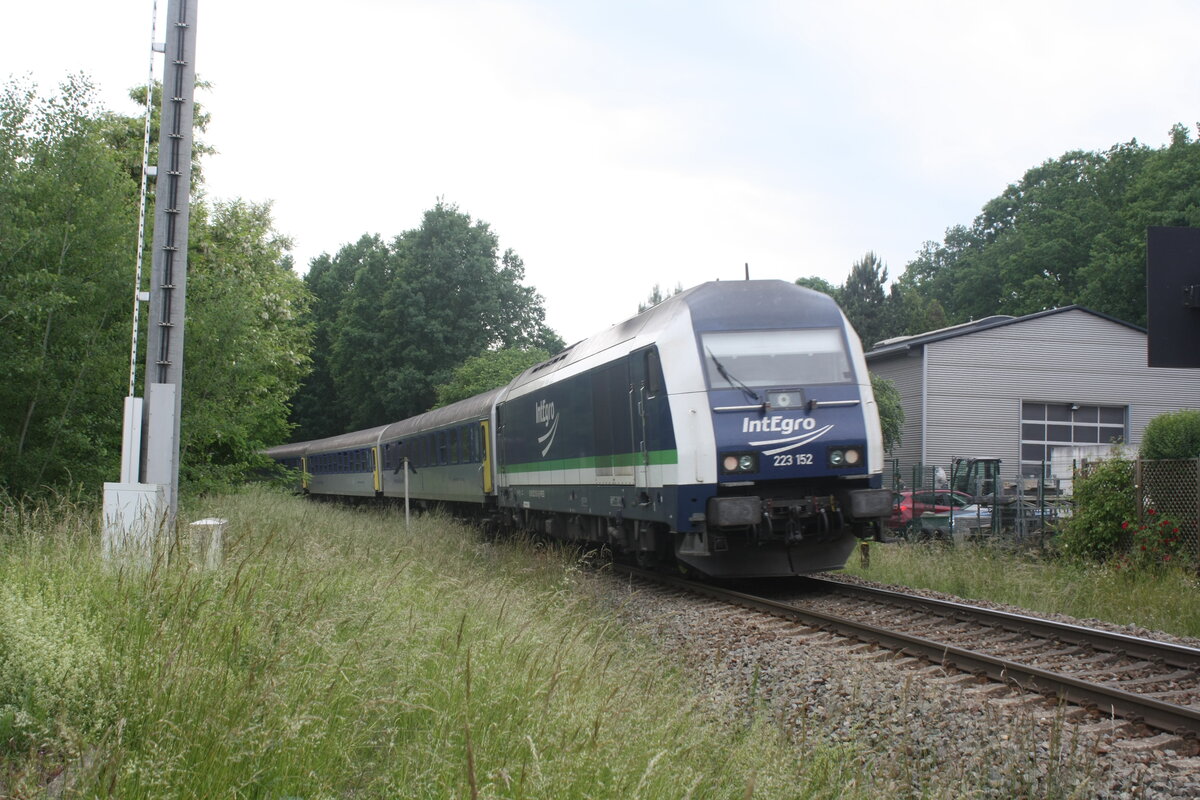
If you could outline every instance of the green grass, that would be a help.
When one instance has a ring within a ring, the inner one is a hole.
[[[578,563],[571,555],[535,545],[491,546],[444,518],[421,518],[406,532],[401,515],[315,504],[261,490],[204,501],[191,516],[222,516],[231,522],[225,567],[200,571],[179,556],[146,570],[103,561],[94,509],[0,510],[0,796],[38,796],[52,782],[58,796],[315,798],[322,797],[519,797],[542,798],[866,797],[871,779],[855,747],[820,742],[797,747],[765,715],[751,720],[705,705],[688,677],[655,648],[617,626],[574,591]]]
[[[1039,613],[1062,613],[1085,619],[1097,619],[1121,625],[1130,624],[1183,636],[1200,637],[1200,605],[1195,602],[1200,585],[1194,573],[1179,568],[1133,569],[1120,563],[1088,564],[1039,557],[995,548],[969,545],[951,546],[896,543],[870,546],[870,567],[864,570],[858,556],[852,556],[845,572],[884,583],[941,591],[967,598],[1011,604]]]

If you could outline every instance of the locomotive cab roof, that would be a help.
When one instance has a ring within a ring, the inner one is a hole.
[[[636,339],[655,341],[672,325],[680,314],[689,315],[692,329],[697,332],[742,329],[779,329],[803,327],[842,327],[845,323],[841,310],[833,299],[822,293],[783,280],[750,280],[746,281],[714,281],[699,284],[670,297],[658,304],[593,336],[575,343],[549,359],[529,368],[510,384],[511,390]]]

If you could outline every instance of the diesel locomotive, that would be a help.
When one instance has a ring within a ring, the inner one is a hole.
[[[891,492],[881,488],[882,448],[878,414],[859,338],[830,297],[783,281],[705,282],[528,369],[504,387],[401,421],[358,432],[272,448],[267,455],[299,471],[304,491],[312,495],[356,498],[402,498],[406,493],[418,505],[444,505],[498,529],[523,529],[562,539],[599,544],[643,564],[671,564],[714,578],[787,576],[842,567],[858,538],[874,536],[891,511]]]

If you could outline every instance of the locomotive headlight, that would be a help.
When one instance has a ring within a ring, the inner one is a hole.
[[[766,392],[766,398],[767,406],[771,409],[798,409],[804,405],[804,395],[801,389],[793,389],[789,390],[775,390]]]
[[[722,472],[726,474],[732,474],[753,473],[758,471],[758,456],[754,453],[732,453],[723,455],[721,459]]]
[[[839,447],[835,448],[830,448],[827,452],[827,458],[829,467],[834,468],[845,468],[858,466],[862,463],[863,459],[862,449],[858,447]]]

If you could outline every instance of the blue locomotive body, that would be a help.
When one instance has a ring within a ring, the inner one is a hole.
[[[527,528],[557,538],[600,543],[645,562],[675,562],[712,577],[789,575],[842,567],[857,537],[874,534],[891,509],[891,494],[879,487],[882,459],[879,423],[860,343],[835,303],[826,296],[779,280],[701,284],[532,368],[502,388],[392,425],[268,451],[279,459],[295,459],[302,449],[309,493],[356,495],[362,482],[322,479],[311,468],[332,453],[366,447],[372,454],[357,477],[368,474],[377,497],[400,496],[403,463],[410,463],[409,493],[420,502],[452,503],[500,526]]]

